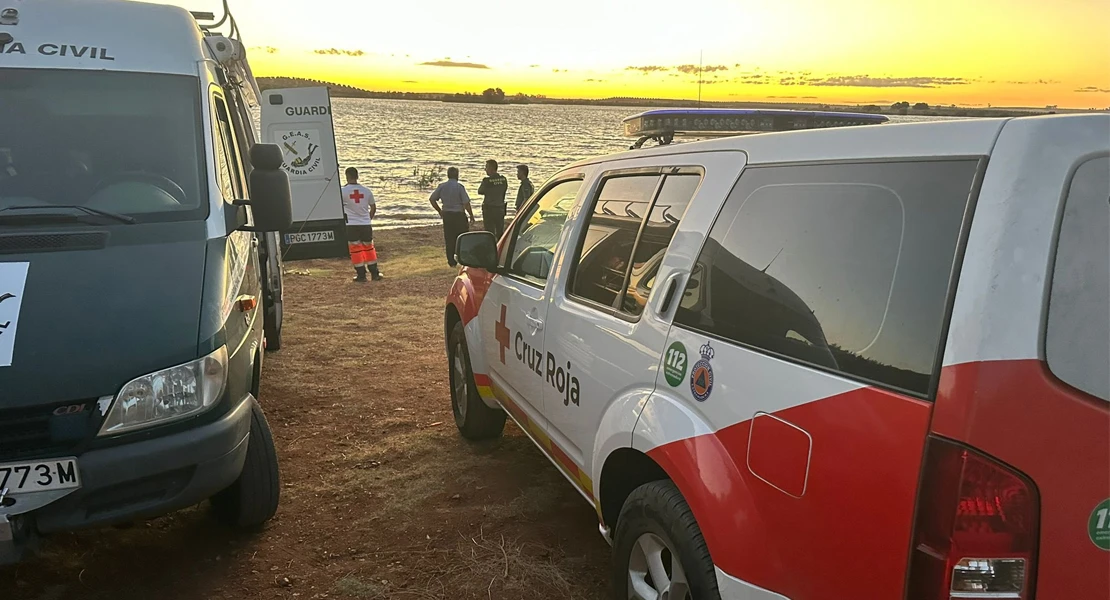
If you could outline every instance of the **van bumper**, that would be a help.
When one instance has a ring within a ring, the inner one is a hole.
[[[29,514],[39,532],[46,533],[113,524],[158,516],[199,503],[231,485],[241,473],[246,456],[254,398],[248,393],[237,405],[218,421],[176,434],[99,450],[89,451],[78,457],[78,470],[81,480],[81,488]]]

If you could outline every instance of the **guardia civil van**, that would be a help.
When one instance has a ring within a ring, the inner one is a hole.
[[[280,297],[280,263],[274,231],[288,228],[291,216],[289,183],[279,147],[257,143],[248,105],[259,95],[231,16],[219,22],[233,30],[229,38],[197,24],[215,18],[174,7],[115,0],[0,1],[0,563],[14,562],[39,534],[148,518],[210,499],[219,519],[240,527],[256,527],[274,515],[279,499],[279,471],[271,435],[258,400],[266,326]]]
[[[456,248],[461,270],[447,298],[444,315],[453,411],[461,435],[473,439],[499,436],[508,413],[592,506],[613,546],[613,598],[684,600],[1108,599],[1110,587],[1110,114],[1097,114],[843,127],[666,145],[577,162],[542,185],[498,243],[490,233],[464,233]],[[666,142],[673,129],[715,127],[698,113],[642,118],[628,125],[632,133]]]

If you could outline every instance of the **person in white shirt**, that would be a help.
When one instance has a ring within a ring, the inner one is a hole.
[[[374,197],[370,189],[358,183],[358,170],[352,166],[345,170],[347,184],[342,187],[342,198],[346,224],[346,234],[351,261],[356,273],[355,282],[367,282],[367,270],[375,281],[381,280],[382,276],[377,265],[377,254],[373,241],[372,220],[376,213],[376,205]]]

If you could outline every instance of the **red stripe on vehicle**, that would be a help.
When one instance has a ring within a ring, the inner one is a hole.
[[[965,443],[1031,477],[1038,490],[1041,506],[1036,598],[1110,598],[1110,552],[1099,549],[1089,538],[1089,521],[1095,508],[1110,497],[1110,403],[1081,392],[1055,379],[1043,362],[1036,360],[973,362],[944,368],[932,428],[935,433]]]
[[[862,388],[784,410],[774,415],[803,429],[813,438],[804,495],[799,498],[801,481],[795,478],[780,480],[780,490],[754,475],[748,466],[748,450],[752,421],[744,421],[712,433],[669,443],[648,452],[670,475],[690,505],[702,531],[715,564],[730,575],[792,598],[859,598],[862,585],[868,598],[900,598],[903,589],[919,473],[931,404],[871,388]],[[753,451],[752,458],[771,466],[776,456],[793,462],[800,457],[797,437],[777,434],[772,426]],[[733,401],[737,399],[716,396],[713,401]],[[774,477],[775,468],[761,472]]]
[[[482,303],[494,276],[485,270],[468,268],[463,268],[454,281],[447,297],[447,303],[455,306],[458,311],[464,326],[477,316]]]

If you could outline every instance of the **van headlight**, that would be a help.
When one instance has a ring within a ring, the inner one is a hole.
[[[226,346],[221,346],[217,351],[191,362],[152,373],[135,379],[126,384],[115,398],[99,432],[100,436],[111,435],[169,422],[196,415],[210,408],[220,397],[226,384],[228,355]]]

